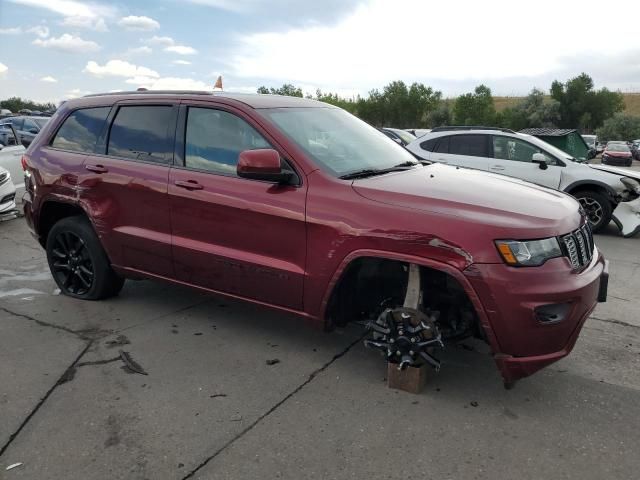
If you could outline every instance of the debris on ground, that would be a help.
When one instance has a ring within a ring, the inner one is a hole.
[[[18,462],[8,466],[7,468],[6,466],[6,471],[8,471],[23,465],[23,463],[22,462]]]
[[[137,373],[143,375],[149,375],[138,363],[134,361],[129,353],[122,350],[119,350],[120,357],[125,364],[125,369],[128,369],[129,373]]]
[[[272,359],[270,359],[266,360],[266,364],[272,366],[270,365],[274,365],[280,363],[280,360],[276,358]]]
[[[113,348],[113,347],[126,345],[131,343],[128,338],[124,335],[117,335],[116,339],[105,342],[108,348]]]
[[[217,394],[210,395],[210,398],[216,398],[223,397],[227,397],[227,394],[221,393]]]
[[[470,404],[473,407],[477,407],[479,405],[477,401],[471,401]]]
[[[242,418],[244,418],[240,415],[233,415],[230,420],[235,422],[242,421]]]

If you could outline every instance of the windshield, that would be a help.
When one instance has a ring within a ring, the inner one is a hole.
[[[550,154],[562,160],[576,161],[571,155],[548,143],[542,140],[537,137],[531,136],[527,136],[527,140],[532,143],[538,146]]]
[[[582,135],[583,139],[584,139],[588,146],[594,146],[596,141],[596,136],[594,135]]]
[[[367,169],[377,170],[388,169],[405,162],[417,163],[415,158],[406,150],[381,132],[343,110],[335,108],[275,108],[260,110],[263,114],[275,123],[278,127],[316,162],[334,175],[339,176]]]
[[[628,152],[630,151],[627,145],[619,143],[613,143],[615,144],[610,144],[606,147],[608,151],[621,152]]]

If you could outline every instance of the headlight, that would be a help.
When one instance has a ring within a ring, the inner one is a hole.
[[[545,239],[526,241],[500,240],[495,242],[498,249],[503,259],[508,265],[517,266],[537,266],[541,265],[550,259],[563,256],[558,240],[554,237]]]
[[[632,178],[627,177],[623,177],[619,179],[625,186],[628,189],[637,194],[640,194],[640,182]]]

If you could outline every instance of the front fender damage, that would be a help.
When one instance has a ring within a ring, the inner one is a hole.
[[[636,235],[640,230],[640,197],[633,200],[619,203],[613,212],[612,219],[621,231],[622,235],[626,238]]]

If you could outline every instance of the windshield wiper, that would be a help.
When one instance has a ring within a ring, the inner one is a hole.
[[[382,169],[364,169],[349,173],[343,175],[338,178],[342,179],[349,179],[364,178],[388,173],[396,171],[402,171],[421,164],[417,162],[406,161],[394,166],[388,168]]]

